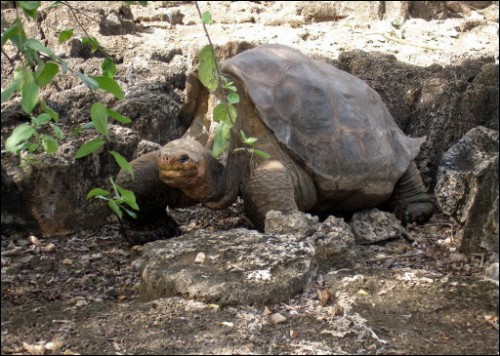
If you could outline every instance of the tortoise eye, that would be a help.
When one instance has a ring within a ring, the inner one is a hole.
[[[189,156],[185,154],[184,154],[182,155],[181,155],[178,161],[180,163],[184,163],[188,161],[189,160]]]

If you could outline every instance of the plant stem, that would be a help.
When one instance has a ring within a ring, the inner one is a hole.
[[[212,42],[205,24],[202,20],[202,25],[207,38],[210,46],[212,50],[213,56],[215,58],[216,64],[216,68],[217,74],[220,78],[221,76],[221,74],[219,66],[219,62],[215,53],[215,49]],[[199,15],[200,19],[202,19],[202,15],[197,1],[195,1],[195,5]]]

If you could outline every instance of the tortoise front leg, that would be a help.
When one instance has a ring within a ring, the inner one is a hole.
[[[432,197],[428,194],[422,181],[421,176],[414,162],[412,161],[407,170],[397,183],[390,199],[390,203],[394,210],[395,215],[400,219],[403,225],[414,223],[423,224],[432,216],[435,208]]]
[[[284,213],[290,213],[298,210],[294,195],[294,187],[292,178],[290,173],[282,162],[275,160],[267,160],[251,171],[248,178],[243,183],[241,189],[246,211],[250,219],[259,230],[263,230],[265,225],[265,220],[267,212],[271,210],[280,211]]]

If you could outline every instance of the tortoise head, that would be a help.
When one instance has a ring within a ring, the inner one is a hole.
[[[185,194],[191,198],[201,202],[205,202],[210,200],[214,193],[214,177],[220,172],[222,165],[212,157],[211,152],[204,147],[197,141],[189,139],[179,139],[170,142],[161,149],[157,158],[157,164],[159,172],[159,177],[162,182],[172,187],[181,189]]]

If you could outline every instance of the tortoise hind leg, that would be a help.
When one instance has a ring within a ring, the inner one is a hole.
[[[398,219],[405,225],[413,223],[423,224],[432,216],[435,208],[432,197],[428,194],[422,181],[421,176],[414,162],[411,162],[407,170],[397,183],[390,199],[390,204],[394,210],[394,212]]]

